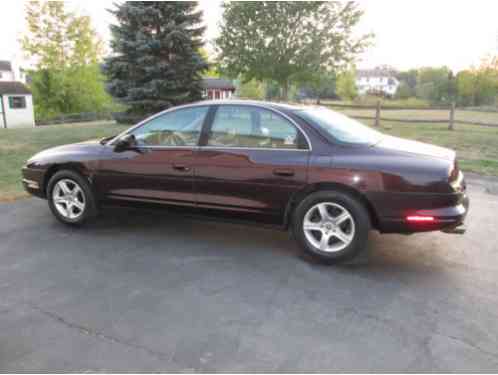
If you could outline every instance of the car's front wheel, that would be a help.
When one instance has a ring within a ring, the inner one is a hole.
[[[293,232],[301,247],[310,255],[328,263],[336,263],[342,261],[350,260],[360,254],[366,247],[370,225],[369,214],[363,204],[349,194],[331,191],[322,191],[311,194],[299,203],[294,212],[293,223]]]
[[[47,196],[50,209],[56,218],[63,223],[73,225],[79,225],[89,218],[96,215],[96,202],[91,188],[87,180],[77,173],[69,170],[64,170],[58,172],[51,177],[47,187]]]

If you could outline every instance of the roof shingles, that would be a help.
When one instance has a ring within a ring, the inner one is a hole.
[[[202,81],[202,87],[205,89],[215,89],[226,90],[230,90],[234,91],[235,87],[229,80],[220,78],[204,78]]]
[[[21,95],[31,95],[31,91],[22,83],[21,82],[7,81],[0,81],[0,95],[8,94]]]
[[[12,71],[12,67],[10,62],[8,61],[0,60],[0,71]]]

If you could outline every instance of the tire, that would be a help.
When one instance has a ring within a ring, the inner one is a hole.
[[[336,191],[320,191],[311,194],[301,201],[296,207],[293,214],[292,228],[295,239],[306,254],[324,263],[333,264],[352,260],[363,252],[366,248],[370,226],[370,220],[368,212],[364,205],[355,198],[348,194]],[[327,217],[322,220],[322,215]]]
[[[95,197],[89,182],[79,174],[70,170],[61,170],[53,175],[50,179],[47,186],[47,196],[48,204],[55,218],[66,225],[79,226],[89,219],[97,216],[97,207]]]

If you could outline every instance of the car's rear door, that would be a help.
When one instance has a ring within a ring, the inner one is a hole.
[[[212,120],[206,127],[195,160],[195,188],[197,204],[201,207],[206,207],[267,213],[279,215],[283,213],[291,196],[306,185],[309,154],[309,145],[303,133],[288,117],[269,109],[251,105],[222,104],[216,107]]]
[[[209,110],[209,106],[192,106],[167,112],[130,131],[134,135],[137,142],[137,147],[131,150],[119,151],[110,146],[100,162],[97,185],[103,197],[113,199],[152,201],[177,204],[192,205],[196,204],[193,190],[194,162],[194,155],[197,148],[201,130]]]

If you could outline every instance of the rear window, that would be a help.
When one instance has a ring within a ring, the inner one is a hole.
[[[340,142],[358,144],[375,144],[381,140],[382,134],[363,124],[342,114],[323,107],[310,107],[293,112],[298,116],[312,125],[324,131],[327,135]]]

